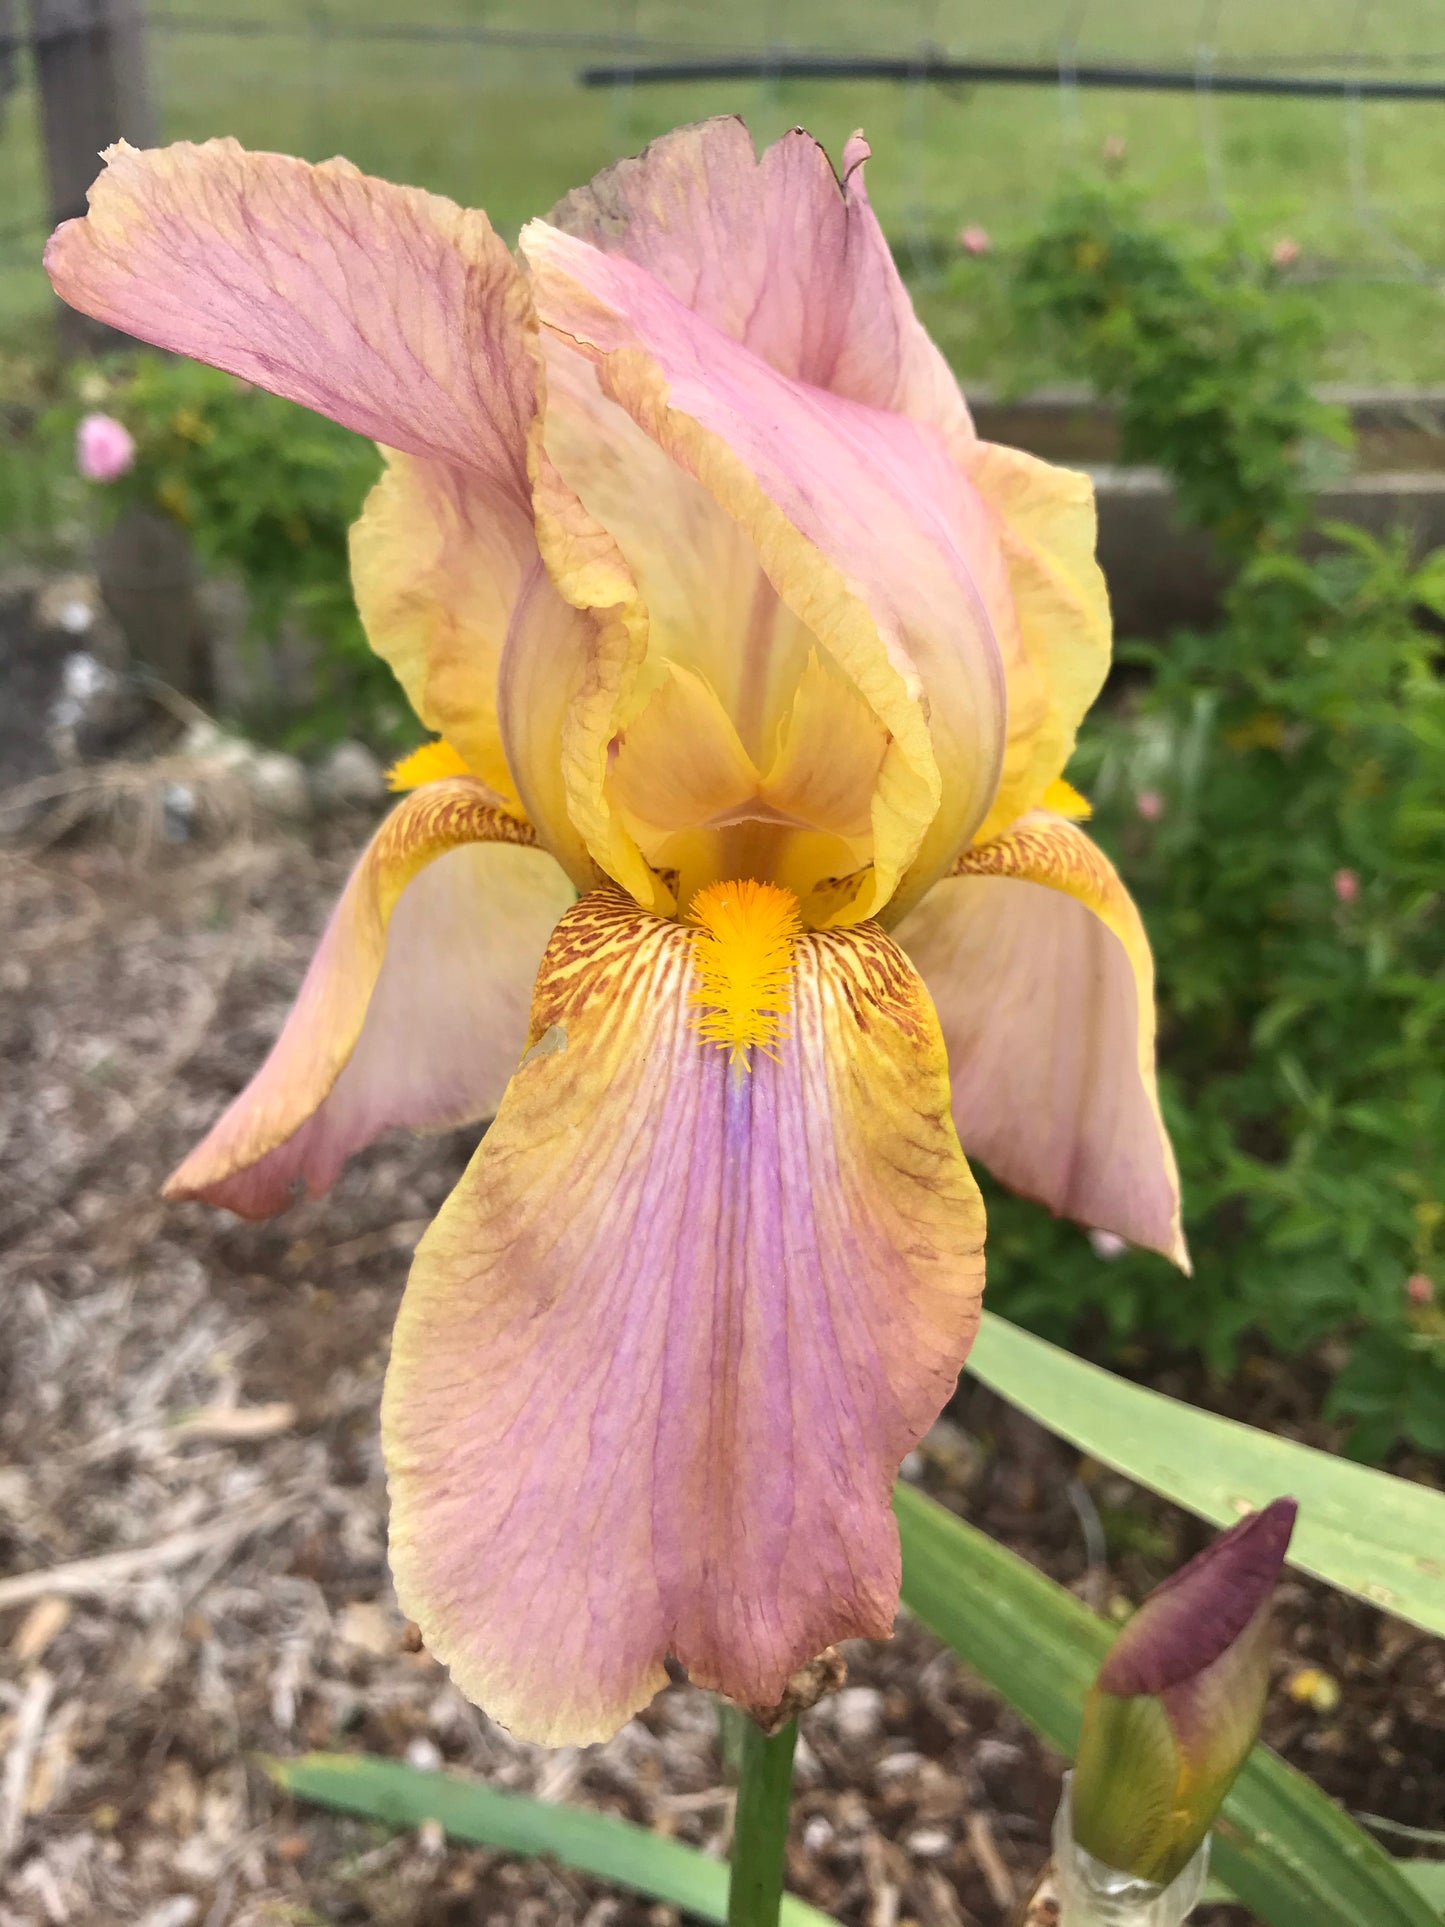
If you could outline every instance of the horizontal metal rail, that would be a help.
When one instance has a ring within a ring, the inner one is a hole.
[[[1193,68],[1145,67],[1125,64],[1023,63],[960,60],[924,52],[894,56],[837,55],[779,52],[682,60],[621,62],[584,67],[577,76],[583,86],[596,88],[655,83],[680,83],[756,79],[868,79],[1057,87],[1061,81],[1080,88],[1356,100],[1445,101],[1445,82],[1381,78],[1358,78],[1229,70],[1210,65]]]

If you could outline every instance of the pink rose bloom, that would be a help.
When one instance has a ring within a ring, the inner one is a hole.
[[[980,256],[990,251],[991,239],[986,229],[979,225],[970,225],[963,228],[958,236],[960,246],[967,252],[975,256]]]
[[[1406,1297],[1413,1306],[1422,1307],[1432,1304],[1435,1298],[1435,1288],[1433,1280],[1426,1273],[1420,1272],[1410,1276],[1406,1284]]]
[[[1358,896],[1360,885],[1357,873],[1347,868],[1341,868],[1334,873],[1333,882],[1334,893],[1339,903],[1347,905],[1354,902]]]
[[[1158,821],[1164,815],[1166,806],[1162,795],[1155,789],[1146,789],[1139,792],[1136,798],[1136,808],[1140,817],[1150,822]]]
[[[86,480],[109,483],[129,471],[135,461],[135,443],[130,433],[120,421],[105,413],[93,412],[83,417],[78,425],[76,437],[76,461],[79,472]]]
[[[1277,267],[1283,268],[1291,266],[1300,259],[1301,249],[1299,243],[1291,237],[1285,235],[1275,242],[1271,251],[1271,262]]]

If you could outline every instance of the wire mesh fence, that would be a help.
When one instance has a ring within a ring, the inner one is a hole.
[[[965,226],[1003,245],[1027,232],[1063,178],[1108,169],[1136,180],[1163,216],[1200,225],[1239,222],[1263,240],[1289,239],[1294,274],[1327,288],[1336,333],[1359,352],[1332,372],[1445,378],[1438,309],[1445,282],[1445,198],[1437,190],[1445,108],[1445,20],[1432,0],[1105,0],[1018,0],[1008,9],[955,0],[545,0],[442,0],[423,18],[397,0],[225,0],[217,6],[149,7],[150,86],[163,139],[234,133],[247,144],[321,157],[341,151],[365,168],[484,205],[508,231],[602,164],[682,120],[740,111],[762,140],[802,121],[838,148],[854,126],[865,126],[877,157],[869,185],[906,268],[925,288],[947,270]],[[44,304],[37,257],[47,223],[33,72],[12,4],[0,0],[0,42],[14,41],[11,89],[0,116],[0,328]]]

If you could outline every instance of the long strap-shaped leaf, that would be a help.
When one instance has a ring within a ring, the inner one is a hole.
[[[900,1483],[894,1501],[903,1544],[903,1598],[908,1607],[1059,1750],[1072,1757],[1077,1742],[1082,1699],[1110,1642],[1111,1628],[1056,1583],[927,1497]],[[1439,1927],[1439,1917],[1376,1844],[1307,1779],[1266,1748],[1256,1747],[1231,1793],[1216,1828],[1214,1865],[1225,1884],[1270,1927]]]
[[[490,1846],[524,1857],[544,1857],[668,1903],[701,1920],[724,1923],[727,1915],[729,1867],[685,1844],[608,1815],[568,1805],[548,1803],[451,1774],[420,1770],[401,1763],[360,1754],[315,1753],[295,1759],[268,1758],[262,1762],[276,1784],[297,1796],[370,1818],[396,1829],[411,1829],[428,1819],[437,1821],[450,1837]],[[834,1919],[793,1896],[783,1897],[779,1927],[839,1927]]]
[[[1223,1525],[1287,1492],[1299,1500],[1299,1517],[1289,1554],[1290,1562],[1336,1586],[1435,1633],[1445,1633],[1445,1494],[1200,1410],[1114,1376],[987,1312],[967,1367],[978,1379],[1086,1452],[1205,1518]]]

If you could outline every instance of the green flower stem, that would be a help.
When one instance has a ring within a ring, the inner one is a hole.
[[[789,1820],[793,1758],[797,1737],[796,1721],[790,1721],[776,1736],[768,1737],[749,1718],[744,1725],[727,1919],[728,1927],[777,1927],[783,1887],[784,1855]]]
[[[749,1715],[733,1702],[719,1697],[717,1703],[719,1726],[719,1744],[723,1781],[726,1786],[736,1789],[740,1781],[747,1731],[753,1724]]]

